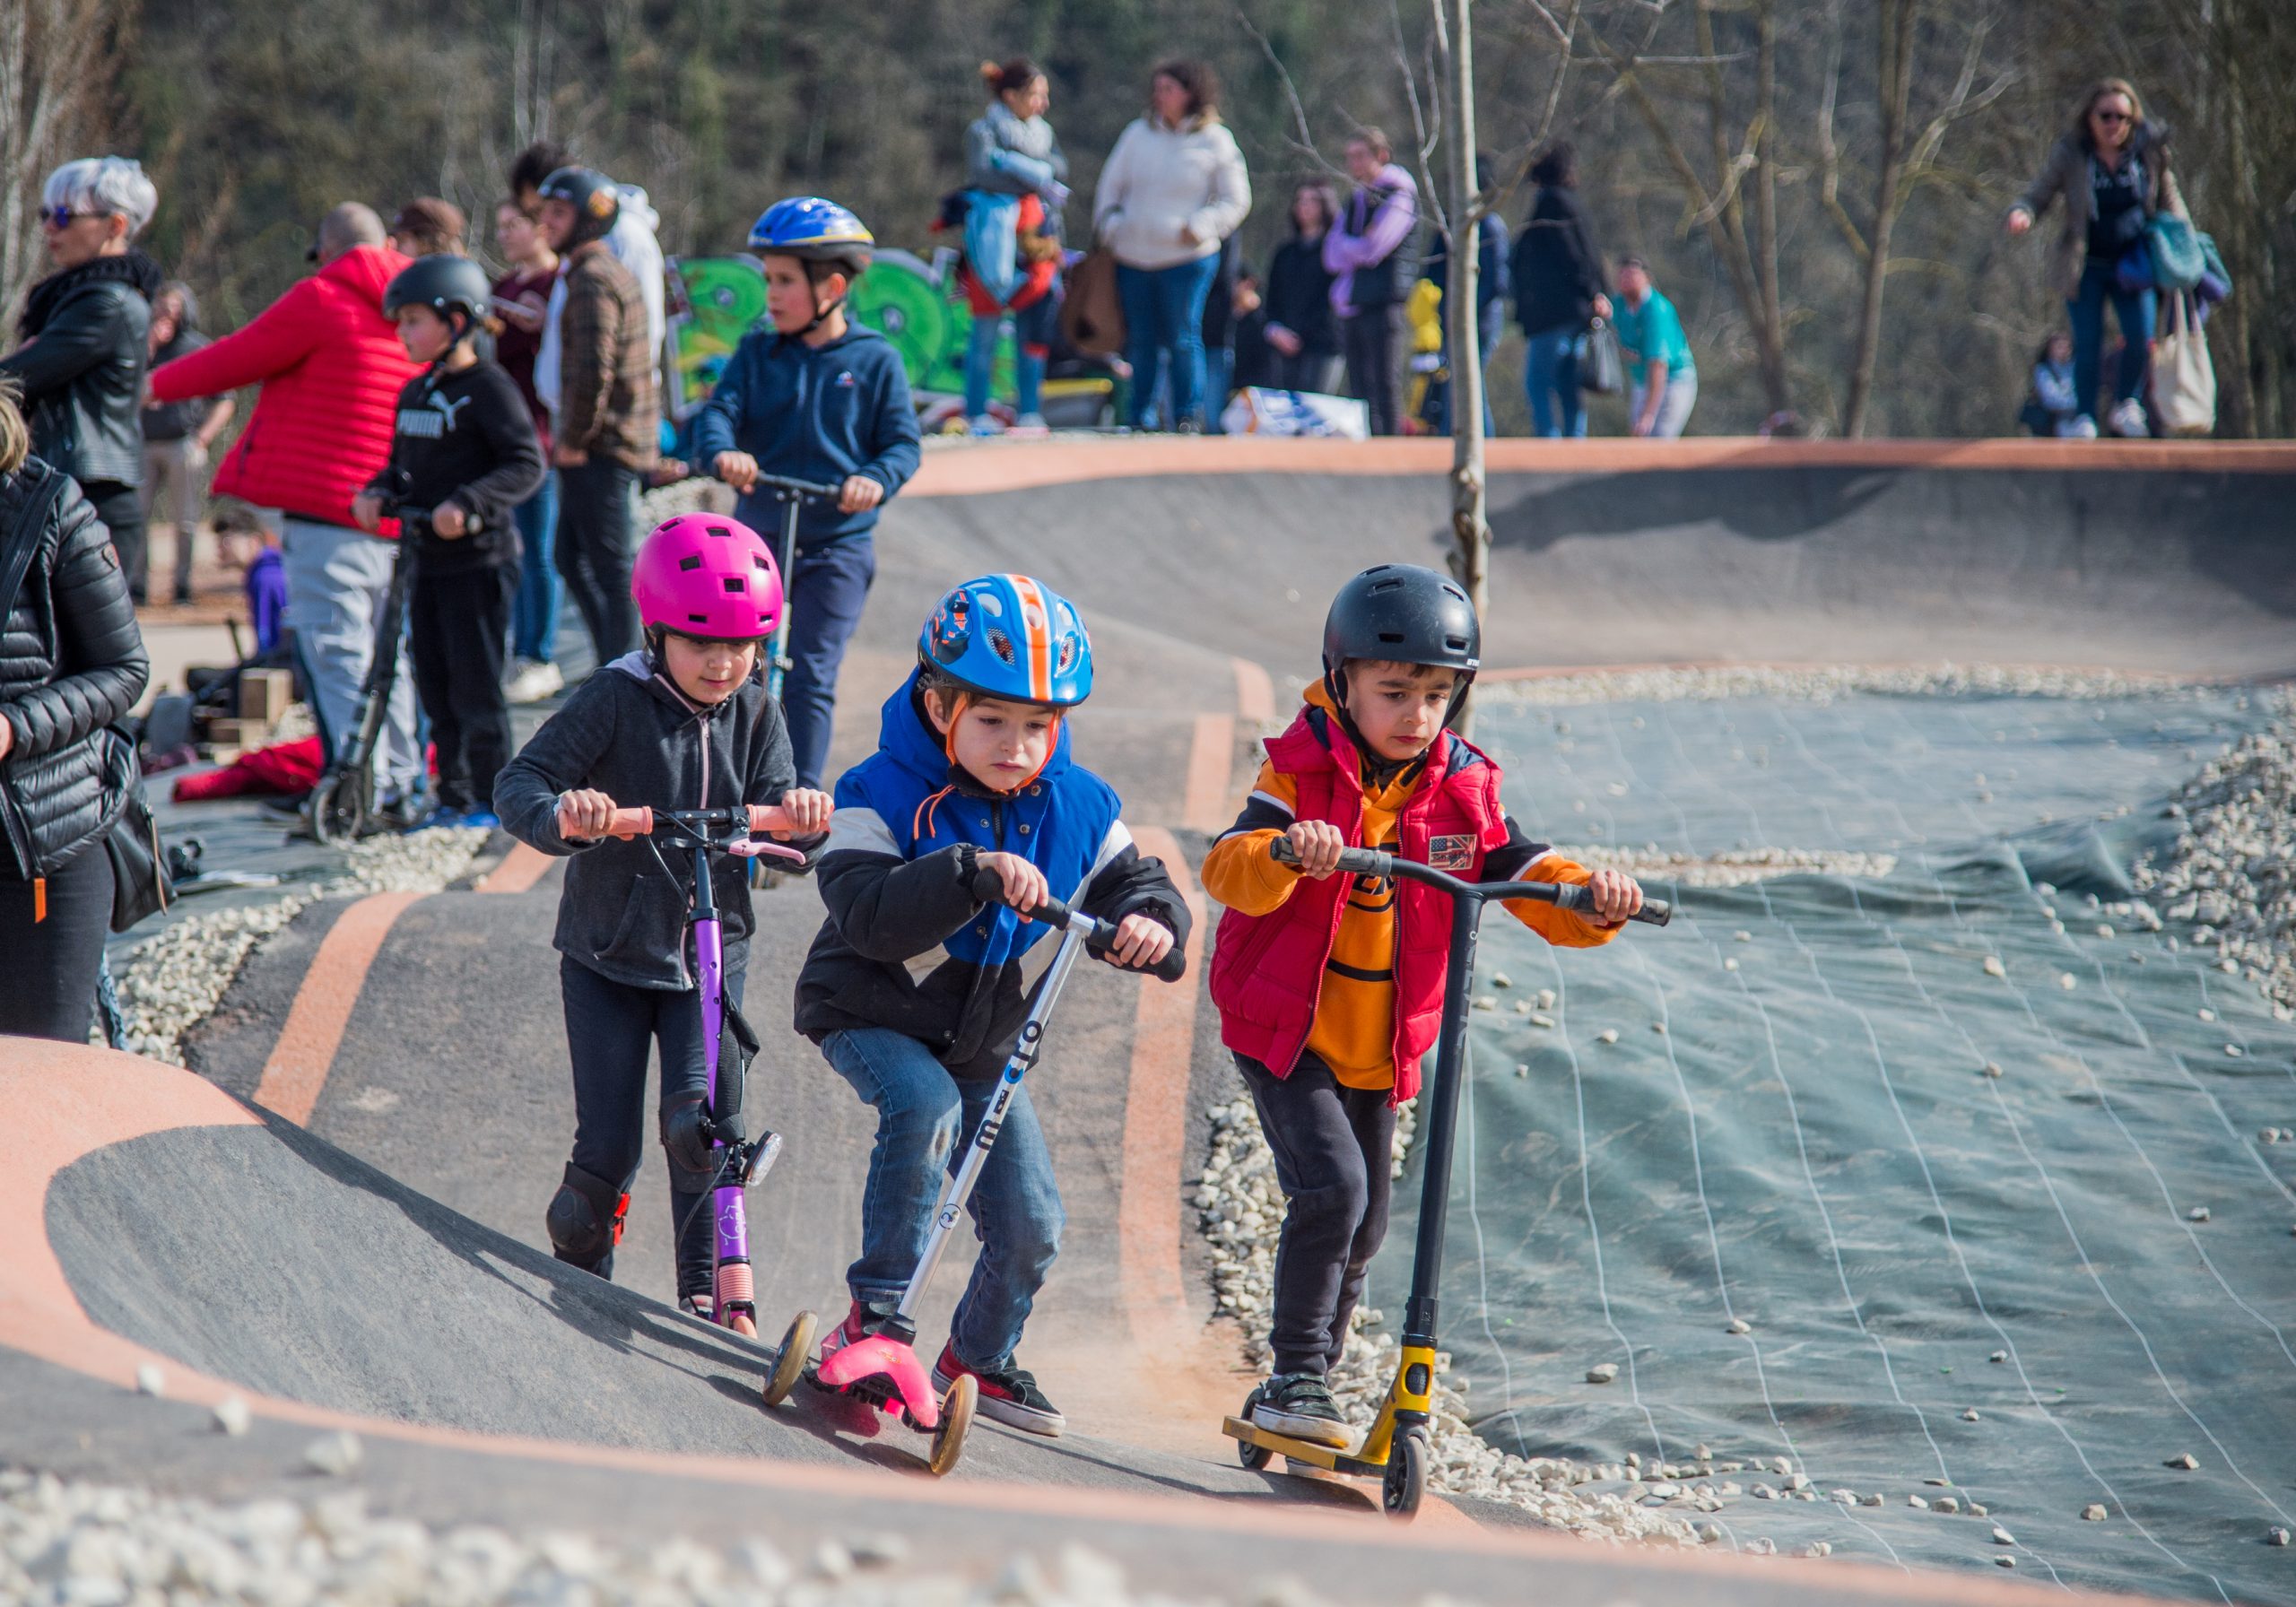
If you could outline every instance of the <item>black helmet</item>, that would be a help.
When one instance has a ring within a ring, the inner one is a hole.
[[[612,179],[597,170],[580,167],[565,167],[550,173],[536,192],[542,200],[557,199],[570,203],[577,215],[574,227],[560,248],[565,250],[606,237],[619,221],[620,195]]]
[[[484,271],[474,261],[463,256],[442,254],[422,256],[394,277],[385,290],[382,307],[385,317],[395,317],[401,307],[429,306],[451,325],[457,310],[465,318],[464,334],[488,317],[492,290]]]
[[[1473,680],[1480,663],[1480,627],[1474,607],[1465,589],[1452,578],[1425,567],[1384,563],[1359,573],[1340,588],[1326,616],[1322,656],[1327,680],[1335,680],[1346,661],[1363,659],[1439,666],[1457,671],[1464,682]]]

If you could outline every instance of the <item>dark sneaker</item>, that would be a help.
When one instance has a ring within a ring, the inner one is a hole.
[[[1345,1449],[1353,1443],[1353,1433],[1344,1420],[1323,1377],[1308,1373],[1277,1375],[1256,1390],[1249,1404],[1249,1420],[1260,1428],[1314,1445]]]
[[[1030,1372],[1014,1367],[991,1371],[970,1368],[958,1358],[952,1341],[944,1348],[934,1368],[933,1381],[935,1391],[945,1392],[958,1377],[969,1374],[976,1378],[978,1394],[978,1411],[991,1419],[1026,1432],[1047,1437],[1059,1437],[1065,1429],[1065,1417],[1043,1394]]]

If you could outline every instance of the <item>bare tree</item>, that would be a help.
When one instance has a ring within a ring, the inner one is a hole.
[[[11,330],[26,291],[44,267],[26,205],[48,169],[65,158],[100,99],[101,77],[109,62],[112,37],[121,13],[117,0],[0,0],[0,312]]]

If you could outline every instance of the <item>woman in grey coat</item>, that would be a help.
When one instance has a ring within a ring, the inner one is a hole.
[[[2124,343],[2106,428],[2117,435],[2149,435],[2144,401],[2158,298],[2153,289],[2124,290],[2118,278],[2118,263],[2145,239],[2150,221],[2163,211],[2181,215],[2184,209],[2170,165],[2166,126],[2144,119],[2136,91],[2124,79],[2106,79],[2092,86],[2083,98],[2072,128],[2056,143],[2040,174],[2012,206],[2005,220],[2009,234],[2022,235],[2062,199],[2063,226],[2050,255],[2047,282],[2067,300],[2073,335],[2076,393],[2081,417],[2092,420],[2100,386],[2105,304],[2110,300]]]

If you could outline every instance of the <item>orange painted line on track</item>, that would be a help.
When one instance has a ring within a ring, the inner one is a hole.
[[[1236,730],[1236,717],[1227,715],[1200,714],[1196,717],[1187,770],[1180,823],[1190,830],[1217,831],[1231,818],[1229,807]]]
[[[1237,718],[1247,725],[1273,720],[1274,711],[1273,682],[1267,670],[1255,661],[1236,657],[1231,660],[1237,688]]]
[[[399,915],[426,894],[401,891],[370,895],[346,908],[326,935],[297,990],[281,1033],[261,1073],[253,1101],[299,1125],[308,1125],[370,967]]]
[[[1487,446],[1486,473],[1617,473],[1692,470],[1808,468],[1890,470],[1921,469],[2296,474],[2296,443],[2228,441],[2059,441],[2016,438],[1958,440],[1764,440],[1758,438],[1699,438],[1661,443],[1620,439],[1554,441],[1508,438]],[[1359,442],[1244,437],[1078,439],[962,447],[929,452],[902,494],[909,498],[990,494],[1079,482],[1183,474],[1281,473],[1366,476],[1445,475],[1450,468],[1451,445],[1446,439],[1396,439]]]
[[[96,1326],[73,1294],[44,1229],[51,1180],[88,1152],[147,1134],[187,1127],[257,1125],[247,1108],[196,1073],[109,1050],[23,1038],[0,1038],[0,1219],[24,1229],[0,1234],[0,1344],[124,1390],[135,1388],[136,1368],[150,1361],[167,1365],[170,1398],[208,1405],[237,1394],[263,1419],[355,1431],[370,1438],[485,1455],[634,1473],[708,1478],[752,1489],[835,1494],[860,1501],[906,1500],[953,1510],[1009,1512],[1018,1504],[1051,1517],[1163,1528],[1181,1545],[1205,1531],[1519,1558],[1528,1569],[1543,1559],[1585,1559],[1583,1541],[1486,1528],[1397,1524],[1367,1514],[1335,1515],[1272,1498],[1264,1503],[987,1481],[937,1481],[857,1464],[842,1466],[639,1450],[487,1434],[343,1412],[247,1390]],[[1830,1565],[1827,1584],[1839,1597],[2002,1607],[2063,1599],[2037,1586],[1942,1576],[1914,1576],[1852,1562]],[[1635,1566],[1687,1578],[1726,1572],[1741,1579],[1754,1564],[1720,1556],[1655,1551],[1635,1552]]]
[[[554,863],[553,857],[521,841],[516,842],[500,862],[474,885],[474,891],[483,894],[515,894],[529,891]]]
[[[1177,841],[1165,828],[1142,826],[1135,831],[1139,850],[1161,858],[1193,916],[1184,980],[1172,985],[1142,977],[1126,1094],[1118,1208],[1119,1288],[1136,1344],[1150,1351],[1194,1346],[1198,1325],[1192,1323],[1180,1267],[1181,1208],[1187,1093],[1207,921],[1206,905]]]

